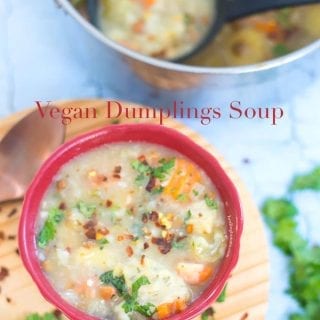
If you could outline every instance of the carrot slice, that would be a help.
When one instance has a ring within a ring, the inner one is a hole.
[[[171,307],[172,307],[170,303],[166,303],[159,305],[157,308],[157,315],[160,320],[169,317],[171,314]]]
[[[105,300],[110,300],[115,294],[116,296],[116,291],[114,287],[110,286],[103,286],[99,288],[99,294],[101,298]]]
[[[175,199],[176,199],[181,195],[186,195],[187,199],[189,194],[193,188],[194,184],[201,181],[201,177],[197,168],[194,164],[189,161],[185,159],[180,159],[176,159],[175,167],[170,180],[164,190],[164,194],[169,195]]]

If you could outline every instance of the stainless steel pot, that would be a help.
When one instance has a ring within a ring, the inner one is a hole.
[[[248,66],[215,68],[190,66],[165,61],[145,56],[130,50],[106,38],[98,29],[93,26],[70,4],[69,0],[55,0],[62,9],[74,19],[68,19],[69,28],[72,44],[81,56],[83,63],[87,63],[93,70],[101,87],[101,95],[103,95],[105,85],[120,98],[128,99],[142,103],[158,102],[163,103],[169,103],[174,99],[182,99],[191,103],[201,102],[202,97],[212,97],[212,102],[217,103],[227,96],[231,98],[238,98],[258,95],[264,97],[265,93],[286,87],[285,91],[289,94],[302,88],[300,83],[296,88],[292,80],[298,77],[297,72],[302,69],[308,72],[318,72],[313,68],[317,65],[320,70],[320,40],[290,54],[273,60]],[[248,90],[254,86],[254,92]],[[281,95],[286,93],[277,92]],[[81,41],[77,41],[80,37]]]

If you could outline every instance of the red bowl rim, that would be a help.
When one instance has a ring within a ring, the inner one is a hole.
[[[151,124],[125,124],[109,126],[80,135],[60,146],[44,163],[33,180],[25,195],[19,227],[19,247],[22,260],[27,270],[30,274],[44,298],[60,310],[72,320],[97,320],[98,318],[87,314],[73,306],[63,299],[52,286],[42,270],[36,254],[35,231],[35,223],[41,200],[51,181],[62,165],[78,155],[99,146],[109,143],[138,141],[158,144],[179,152],[192,160],[197,164],[206,163],[219,179],[219,191],[222,201],[225,195],[221,195],[221,191],[225,191],[231,201],[224,201],[225,211],[227,206],[233,206],[232,218],[227,218],[228,246],[220,267],[215,277],[202,294],[184,311],[166,319],[169,320],[192,320],[212,304],[218,298],[239,258],[240,240],[243,228],[243,215],[239,195],[233,183],[214,156],[198,145],[188,137],[173,129],[164,126]],[[200,165],[217,187],[217,182],[210,175],[209,169]]]

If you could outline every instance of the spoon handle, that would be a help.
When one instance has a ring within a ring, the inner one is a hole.
[[[226,20],[229,21],[256,13],[262,12],[264,11],[286,7],[302,5],[314,3],[320,3],[320,0],[223,0],[227,2]]]

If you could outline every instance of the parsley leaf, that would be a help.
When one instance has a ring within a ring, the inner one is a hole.
[[[216,200],[212,199],[207,195],[206,194],[204,198],[206,203],[206,204],[210,209],[217,210],[218,208],[218,202]]]
[[[57,316],[53,313],[46,313],[43,315],[42,316],[36,313],[35,313],[27,316],[25,320],[59,320],[62,318],[58,316]]]
[[[111,284],[114,288],[116,288],[120,296],[127,294],[128,290],[126,285],[124,276],[115,276],[113,275],[113,271],[109,271],[104,273],[100,276],[100,280],[103,284],[107,285]]]
[[[52,208],[49,212],[47,220],[45,222],[43,227],[39,233],[37,237],[37,243],[40,248],[45,248],[49,243],[51,241],[55,238],[57,225],[61,222],[64,216],[63,212],[59,209],[57,208]]]
[[[192,214],[191,210],[188,210],[186,214],[186,217],[184,218],[184,222],[186,222],[192,218]]]
[[[214,313],[215,313],[213,308],[211,307],[208,308],[208,309],[204,311],[201,315],[201,320],[213,320]]]
[[[318,167],[317,167],[309,173],[304,175],[299,175],[294,178],[291,184],[290,189],[292,191],[305,190],[310,189],[308,190],[320,191],[320,166]]]
[[[173,159],[167,160],[163,159],[158,162],[161,163],[161,166],[157,167],[152,170],[152,175],[157,178],[161,181],[165,179],[165,177],[169,172],[175,165],[175,158],[171,158]]]
[[[276,246],[280,249],[288,256],[289,266],[289,289],[286,291],[299,303],[301,311],[297,313],[294,313],[289,316],[289,320],[315,320],[319,319],[320,309],[320,246],[311,246],[307,240],[299,232],[296,218],[298,211],[293,202],[285,198],[278,199],[267,199],[263,205],[262,209],[266,222],[272,231],[273,239]],[[309,173],[295,177],[289,188],[289,197],[294,192],[307,189],[316,191],[320,191],[320,167],[317,167]]]
[[[156,311],[156,306],[150,303],[144,305],[140,305],[137,301],[138,295],[139,290],[142,286],[150,284],[150,282],[146,276],[142,276],[135,281],[132,285],[131,290],[131,294],[129,294],[128,289],[126,285],[124,276],[117,277],[113,275],[113,271],[108,271],[100,276],[100,280],[103,284],[108,285],[110,284],[116,288],[119,294],[119,296],[123,297],[125,301],[122,305],[123,310],[127,313],[133,312],[137,312],[147,317],[151,317]]]
[[[82,201],[81,201],[77,203],[77,207],[79,210],[86,218],[90,219],[94,213],[96,209],[96,205],[92,204],[88,204]]]
[[[221,303],[225,301],[226,299],[226,293],[227,285],[226,285],[223,290],[219,296],[217,300],[217,302]]]

